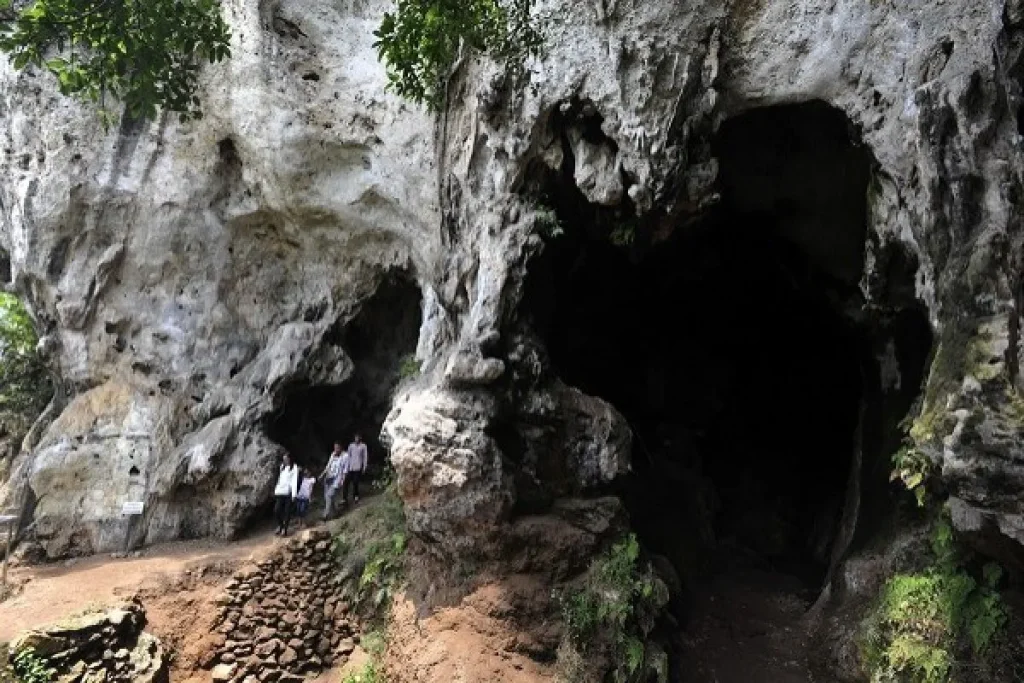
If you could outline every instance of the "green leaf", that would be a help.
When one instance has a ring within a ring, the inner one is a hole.
[[[0,49],[9,54],[16,69],[21,69],[31,63],[47,67],[59,80],[61,91],[94,102],[105,102],[108,95],[121,100],[128,110],[146,118],[154,118],[161,108],[177,112],[187,119],[196,117],[201,111],[193,96],[198,90],[199,62],[229,58],[230,31],[220,15],[220,5],[212,0],[152,0],[124,3],[119,0],[91,0],[83,5],[69,3],[64,0],[37,0],[22,11],[0,40]],[[101,119],[108,124],[107,114],[100,112]],[[73,65],[75,76],[66,75]]]

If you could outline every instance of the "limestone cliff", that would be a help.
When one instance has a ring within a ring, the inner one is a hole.
[[[123,122],[119,130],[103,131],[94,112],[60,96],[46,78],[4,70],[3,246],[10,254],[14,288],[25,296],[39,323],[51,361],[67,383],[67,397],[31,454],[21,458],[8,486],[14,494],[26,479],[35,500],[35,533],[51,555],[122,548],[129,530],[120,510],[124,500],[143,500],[148,504],[134,541],[234,533],[269,494],[269,476],[280,448],[265,436],[265,425],[294,385],[343,382],[355,371],[339,334],[381,282],[403,275],[428,290],[441,255],[431,119],[384,93],[385,78],[370,46],[382,7],[361,2],[328,9],[317,3],[223,5],[234,32],[233,59],[204,75],[205,119],[183,127],[169,116],[148,124]]]
[[[44,332],[44,346],[68,389],[35,447],[20,456],[7,495],[29,488],[34,534],[51,556],[118,548],[129,532],[119,506],[127,498],[148,502],[136,541],[237,532],[267,498],[277,446],[267,428],[300,388],[344,385],[362,372],[350,331],[383,283],[415,282],[422,305],[417,354],[423,373],[402,385],[384,427],[412,530],[441,554],[497,554],[522,511],[602,492],[630,468],[630,429],[620,411],[558,379],[524,307],[528,266],[544,251],[539,198],[552,191],[579,192],[590,209],[633,216],[652,245],[714,209],[721,189],[716,134],[730,119],[761,108],[820,101],[844,115],[871,162],[864,233],[822,233],[791,223],[789,237],[836,279],[861,287],[850,318],[882,320],[893,311],[923,309],[937,340],[913,437],[942,472],[960,524],[1013,562],[1024,544],[1024,457],[1018,443],[1021,141],[1019,120],[1023,8],[1015,2],[894,3],[864,0],[764,2],[544,2],[547,52],[529,64],[529,83],[510,82],[487,60],[464,60],[449,85],[448,107],[435,119],[387,94],[371,37],[385,3],[270,3],[228,0],[222,6],[234,32],[233,59],[204,73],[204,120],[182,126],[169,118],[103,133],[94,114],[59,96],[46,78],[3,71],[2,244],[11,257],[13,288],[24,295]],[[884,334],[878,334],[879,406],[907,374]],[[860,489],[856,484],[845,507],[848,536],[856,526]]]

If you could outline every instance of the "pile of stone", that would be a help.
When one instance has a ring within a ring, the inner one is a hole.
[[[225,594],[219,601],[222,607],[217,626],[219,646],[210,662],[213,680],[243,683],[271,683],[301,681],[306,674],[315,673],[345,660],[358,642],[356,630],[349,618],[349,607],[340,596],[341,584],[329,534],[321,530],[311,530],[302,533],[267,559],[235,575],[227,585]]]
[[[134,600],[121,606],[105,611],[91,613],[70,619],[58,625],[44,629],[29,631],[15,639],[9,647],[13,659],[20,652],[29,650],[49,668],[53,669],[61,683],[168,683],[167,659],[160,641],[142,630],[146,623],[145,612],[140,602]]]

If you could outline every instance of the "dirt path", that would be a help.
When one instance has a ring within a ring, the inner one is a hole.
[[[681,683],[814,683],[806,664],[806,636],[800,622],[810,604],[805,583],[784,574],[750,568],[731,570],[716,577],[702,591],[694,607],[693,616],[680,638],[682,657]]]
[[[146,599],[148,620],[158,633],[163,622],[168,622],[170,616],[155,608],[161,601],[156,598],[183,584],[189,584],[198,589],[217,584],[237,567],[271,549],[277,539],[271,533],[262,533],[234,543],[227,543],[204,540],[172,543],[148,548],[139,558],[115,559],[108,555],[101,555],[61,564],[17,568],[12,571],[13,584],[24,583],[20,593],[0,604],[0,642],[7,641],[24,630],[49,624],[92,607],[109,604],[138,592],[154,600]]]

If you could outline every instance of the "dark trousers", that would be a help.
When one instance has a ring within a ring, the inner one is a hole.
[[[359,495],[359,484],[362,471],[351,471],[346,474],[343,485],[342,499],[345,503],[349,503],[349,494],[350,488],[354,496],[354,499],[358,499]]]
[[[278,526],[278,530],[287,533],[289,523],[291,518],[292,502],[290,495],[277,495],[275,498],[275,516]]]

